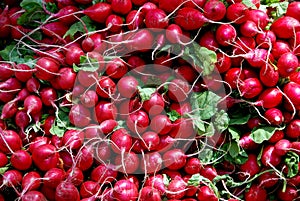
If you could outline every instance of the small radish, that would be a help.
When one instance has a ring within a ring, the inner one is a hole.
[[[294,36],[294,32],[296,32],[300,30],[300,22],[296,19],[292,17],[288,16],[283,16],[279,18],[274,22],[272,23],[271,28],[271,29],[275,34],[278,38],[287,39],[287,38],[291,38]]]
[[[80,195],[78,190],[72,183],[63,181],[63,182],[60,183],[56,188],[55,196],[55,200],[64,201],[70,201],[68,200],[76,201],[80,201]]]
[[[38,190],[40,187],[42,183],[41,175],[38,172],[34,171],[29,171],[31,172],[27,172],[23,177],[22,184],[22,188],[27,190],[29,191],[34,190]]]
[[[32,157],[34,164],[42,171],[47,171],[52,168],[56,167],[59,161],[59,155],[56,149],[53,145],[47,144],[43,144],[45,145],[41,145],[33,150]]]
[[[101,3],[97,3],[87,8],[82,12],[89,17],[94,21],[100,23],[105,23],[105,21],[107,18],[112,12],[112,8],[111,4],[105,3],[99,2]]]
[[[194,8],[186,7],[185,7],[178,10],[174,22],[185,30],[188,31],[196,30],[200,28],[208,21],[202,13],[198,10]]]
[[[23,150],[16,150],[12,155],[10,161],[12,166],[18,170],[24,171],[22,170],[27,170],[31,167],[32,163],[32,159],[30,154],[27,151]]]

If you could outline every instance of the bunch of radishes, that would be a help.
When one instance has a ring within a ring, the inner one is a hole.
[[[0,3],[0,112],[0,200],[42,201],[97,200],[107,201],[120,200],[158,201],[163,200],[177,201],[212,200],[277,200],[290,201],[299,199],[300,176],[299,172],[300,134],[300,75],[299,71],[300,37],[300,2],[242,0],[149,0],[14,0]]]

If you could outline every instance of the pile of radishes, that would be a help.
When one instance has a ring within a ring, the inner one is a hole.
[[[0,200],[41,201],[45,200],[54,201],[115,201],[165,201],[228,200],[265,201],[277,200],[288,201],[299,200],[300,171],[300,70],[300,2],[273,0],[119,0],[4,0],[0,6]]]

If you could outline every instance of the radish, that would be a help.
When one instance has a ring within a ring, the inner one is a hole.
[[[115,183],[113,193],[114,198],[118,200],[129,200],[133,201],[137,200],[138,196],[138,190],[136,186],[130,181],[129,180],[121,179],[123,180],[119,180]]]
[[[35,66],[36,72],[35,71],[35,76],[39,79],[43,80],[48,81],[54,78],[58,71],[60,66],[59,65],[57,61],[49,57],[43,57],[39,59],[38,59]]]
[[[60,68],[58,72],[59,76],[57,77],[56,78],[57,83],[60,87],[60,89],[67,90],[71,91],[73,89],[76,79],[77,74],[76,74],[72,68],[64,67],[65,68]]]
[[[23,150],[16,150],[12,155],[10,161],[12,166],[18,170],[25,171],[23,170],[27,170],[31,167],[32,163],[32,159],[30,155],[27,151]]]
[[[198,191],[197,199],[200,200],[206,200],[217,201],[218,199],[217,197],[211,188],[207,186],[201,186]]]
[[[43,25],[41,28],[42,31],[45,35],[54,39],[58,39],[58,41],[62,41],[63,40],[62,38],[66,33],[68,31],[68,27],[63,23],[59,21],[55,22],[51,22]]]
[[[126,18],[125,22],[126,20],[127,28],[130,30],[134,30],[138,28],[143,28],[144,26],[144,16],[142,12],[138,12],[137,10],[132,10],[127,14]]]
[[[258,177],[259,183],[259,185],[265,188],[270,188],[274,186],[278,183],[279,179],[279,178],[274,171],[270,172],[266,172],[261,175]]]
[[[100,23],[105,23],[105,21],[107,18],[112,12],[112,6],[110,4],[106,3],[105,3],[99,2],[101,3],[97,3],[87,8],[82,12],[89,17],[94,21]]]
[[[65,61],[69,66],[73,66],[73,64],[79,65],[80,63],[80,57],[85,55],[85,54],[81,48],[78,46],[74,45],[70,47],[69,47],[66,52],[65,55]]]
[[[239,87],[239,88],[241,92],[241,96],[245,97],[246,98],[253,98],[257,96],[262,92],[263,88],[260,82],[257,78],[249,78],[244,80],[243,80],[242,84]]]
[[[10,19],[8,15],[8,7],[9,9],[8,5],[7,5],[0,15],[0,38],[5,38],[9,36],[10,34],[11,29],[10,24]]]
[[[207,22],[208,22],[208,18],[207,20],[204,15],[198,10],[194,8],[186,7],[185,7],[178,10],[174,20],[174,22],[185,30],[188,31],[196,30],[200,28]]]
[[[26,83],[26,88],[29,92],[33,92],[37,94],[39,93],[39,91],[41,84],[39,80],[34,77],[32,77],[28,79]]]
[[[199,41],[199,45],[203,47],[205,47],[210,50],[216,50],[219,46],[219,45],[216,39],[215,33],[212,32],[212,31],[208,31],[204,33],[203,34],[200,38]]]
[[[137,134],[145,132],[149,125],[150,121],[148,115],[145,111],[141,110],[139,110],[135,112],[131,114],[130,113],[126,120],[126,124],[129,130],[135,134],[135,133]]]
[[[257,161],[257,156],[254,154],[249,154],[248,157],[247,161],[243,164],[239,166],[240,170],[239,178],[242,180],[244,180],[250,177],[252,177],[258,173],[259,173],[260,169],[260,167]]]
[[[90,175],[91,180],[96,182],[100,184],[109,183],[113,181],[117,178],[118,174],[119,173],[115,170],[111,168],[114,168],[110,165],[106,165],[102,164],[93,169]]]
[[[96,91],[99,96],[105,98],[109,98],[113,96],[115,94],[116,90],[116,85],[114,81],[109,77],[105,76],[101,76],[97,84],[97,86]]]
[[[80,70],[77,74],[77,79],[80,84],[85,87],[89,87],[93,85],[94,84],[96,84],[96,80],[98,80],[98,76],[97,72],[92,72],[84,71]]]
[[[264,117],[268,120],[271,125],[276,125],[274,126],[278,125],[277,126],[282,124],[284,120],[283,114],[282,114],[281,110],[280,110],[276,108],[271,108],[265,111],[267,112],[264,113]]]
[[[165,135],[169,133],[171,131],[172,127],[172,123],[169,118],[165,115],[155,115],[151,120],[150,126],[151,130],[152,130],[157,133],[161,135]]]
[[[56,188],[55,196],[55,200],[66,201],[72,201],[70,200],[76,201],[80,201],[80,195],[77,188],[71,183],[69,182],[61,182]]]
[[[44,174],[44,183],[43,181],[44,186],[55,189],[65,178],[66,176],[66,174],[62,169],[56,168],[55,167],[50,169]]]
[[[54,103],[58,97],[57,98],[57,93],[54,89],[50,87],[45,87],[47,88],[43,88],[40,92],[40,95],[42,103],[46,106],[53,106],[54,104]]]
[[[8,159],[6,155],[7,154],[5,154],[2,152],[0,152],[0,160],[1,158],[0,162],[0,166],[1,168],[7,165],[8,163]]]
[[[125,128],[120,128],[112,133],[111,138],[110,138],[112,142],[112,146],[111,147],[113,151],[119,154],[120,153],[128,152],[130,149],[132,145],[132,138],[129,133]]]
[[[152,47],[154,43],[154,39],[153,35],[149,30],[149,29],[142,29],[133,33],[133,32],[126,35],[126,39],[128,42],[127,41],[126,46],[131,52],[138,51],[145,52],[152,48]],[[155,29],[150,29],[152,31],[157,30]]]
[[[29,191],[27,192],[22,196],[21,201],[47,201],[46,197],[40,192],[38,191]]]
[[[20,150],[22,146],[22,142],[20,137],[19,136],[15,131],[11,130],[4,130],[0,129],[0,151],[7,154],[8,153],[12,153],[15,151]]]
[[[180,6],[180,4],[184,3],[183,2],[183,0],[174,0],[170,1],[164,0],[160,0],[162,1],[158,1],[158,7],[168,13],[170,13]]]
[[[86,181],[82,183],[80,187],[80,192],[79,190],[81,198],[87,198],[97,194],[98,193],[100,189],[100,185],[98,183],[91,181]]]
[[[259,75],[260,80],[264,86],[271,87],[275,87],[279,80],[279,74],[278,70],[274,70],[276,69],[272,66],[268,64],[269,65],[263,65],[260,70]]]
[[[264,29],[266,27],[270,20],[268,16],[264,11],[257,9],[250,9],[245,12],[245,19],[255,22],[258,28],[259,27],[260,29]]]
[[[149,174],[154,173],[158,171],[162,168],[163,160],[160,153],[156,152],[150,152],[146,154],[145,154],[144,158],[143,156],[141,163],[140,161],[140,166],[141,170],[147,174]]]
[[[54,16],[59,19],[59,21],[66,25],[70,25],[76,22],[77,20],[76,16],[77,17],[74,13],[78,12],[79,10],[80,9],[75,6],[71,5],[67,5],[59,10]]]
[[[81,103],[84,107],[90,108],[95,107],[95,106],[97,103],[99,99],[97,93],[93,90],[89,90],[85,92],[81,95],[80,99]]]
[[[246,19],[245,13],[248,9],[246,5],[240,2],[237,2],[232,4],[227,7],[226,16],[226,18],[230,21],[234,22],[235,24],[239,24],[243,23]]]
[[[151,131],[146,131],[146,132],[142,134],[142,144],[141,144],[144,149],[150,151],[158,150],[156,149],[158,148],[160,143],[160,139],[159,135],[155,132]]]
[[[45,144],[49,144],[50,143],[50,139],[48,137],[42,136],[37,136],[39,137],[35,137],[31,142],[29,146],[29,152],[32,153],[33,153],[34,150],[38,147]]]
[[[79,130],[70,129],[65,132],[62,138],[62,143],[68,148],[74,149],[78,149],[83,145],[84,139],[84,132],[83,132]]]
[[[113,79],[119,79],[123,77],[127,72],[128,69],[126,63],[125,65],[124,61],[119,58],[116,58],[111,61],[110,60],[106,66],[106,70],[105,71],[107,75]]]
[[[190,85],[185,81],[181,79],[175,79],[171,81],[168,86],[169,86],[168,91],[168,96],[173,100],[177,102],[181,102],[185,101],[188,97],[190,89]]]
[[[84,179],[84,175],[82,171],[82,170],[77,167],[71,167],[71,168],[67,170],[66,175],[66,181],[70,182],[71,183],[75,186],[77,187],[81,185],[82,184]]]
[[[128,14],[131,10],[132,8],[132,4],[131,0],[111,0],[111,7],[113,11],[114,12],[118,14],[124,15]]]
[[[258,33],[255,39],[258,46],[262,47],[260,48],[265,48],[267,49],[273,46],[276,41],[276,36],[274,32],[269,30],[266,30],[262,33]]]
[[[157,174],[153,175],[149,175],[149,176],[145,182],[145,186],[148,186],[154,189],[157,189],[161,195],[162,194],[165,193],[166,189],[166,186],[164,185],[163,176],[160,174]]]
[[[187,186],[186,182],[179,176],[174,176],[176,177],[172,179],[167,188],[166,195],[167,198],[170,199],[182,199],[185,195],[186,191],[185,191]]]
[[[282,94],[279,89],[275,88],[267,88],[259,95],[258,100],[256,103],[256,105],[262,106],[262,107],[270,109],[269,108],[277,107],[280,103],[281,105],[282,99]]]
[[[40,187],[42,183],[41,179],[41,175],[37,172],[35,171],[31,171],[27,173],[23,176],[22,185],[22,187],[25,191],[25,189],[29,191],[36,190],[38,190]]]
[[[34,163],[40,170],[45,172],[52,168],[56,167],[59,161],[59,155],[57,151],[56,153],[56,148],[52,145],[48,144],[44,144],[39,146],[34,149],[32,155],[32,159]]]
[[[195,174],[200,173],[202,166],[201,161],[197,158],[190,157],[192,158],[188,158],[186,163],[184,167],[184,171],[188,174],[191,175]]]
[[[297,56],[296,56],[292,53],[288,52],[280,56],[277,63],[278,70],[279,74],[283,77],[286,77],[295,72],[298,66],[299,62]]]
[[[259,31],[259,30],[255,22],[248,20],[247,21],[242,24],[241,23],[240,30],[241,34],[246,37],[253,37],[257,35]]]
[[[291,121],[287,126],[285,134],[288,137],[294,139],[298,138],[300,135],[300,121],[299,119],[295,119]]]
[[[291,103],[287,103],[290,105],[292,103],[296,109],[300,108],[300,103],[299,105],[300,98],[299,100],[300,94],[300,85],[294,82],[290,82],[285,85],[284,86],[283,91],[286,96],[290,99]]]
[[[274,146],[274,153],[275,153],[280,156],[284,156],[290,149],[292,146],[291,142],[290,141],[285,139],[282,139],[277,142],[276,143]]]
[[[70,122],[74,125],[78,127],[84,127],[88,125],[91,121],[91,114],[89,109],[80,104],[76,104],[72,106],[70,112],[69,111],[69,116]]]
[[[226,13],[226,8],[223,2],[218,0],[211,0],[206,2],[203,8],[204,12],[204,15],[207,19],[215,21],[220,21],[225,17]]]
[[[185,166],[186,162],[186,160],[187,156],[185,155],[181,149],[173,149],[171,150],[170,150],[165,153],[164,152],[163,159],[164,163],[165,167],[166,167],[171,170],[176,170],[180,169]]]
[[[15,77],[22,82],[25,82],[31,78],[34,71],[34,70],[31,69],[28,65],[24,64],[18,64],[15,66],[17,70],[14,73]],[[4,65],[3,63],[2,65]]]
[[[110,157],[112,155],[111,151],[112,152],[111,148],[109,144],[105,142],[99,142],[101,143],[97,143],[95,148],[94,155],[95,161],[97,165],[98,163],[98,165],[104,161],[107,161]]]
[[[148,11],[145,17],[145,24],[147,28],[152,28],[163,29],[167,27],[169,22],[166,18],[167,18],[166,14],[162,9],[156,8],[158,9],[152,9]]]
[[[117,85],[118,91],[123,97],[130,98],[135,95],[135,94],[137,91],[138,81],[132,76],[124,76],[118,81]]]
[[[85,171],[91,168],[94,162],[93,153],[93,151],[91,147],[87,146],[83,147],[78,151],[78,152],[76,156],[77,163],[76,166],[83,171]]]
[[[156,189],[150,186],[146,186],[144,187],[140,190],[140,194],[139,199],[141,201],[162,201],[160,192]]]
[[[145,111],[151,116],[154,116],[159,114],[164,110],[165,104],[164,100],[161,94],[160,94],[156,92],[152,94],[151,95],[149,99],[144,101],[142,106]]]
[[[261,160],[263,165],[267,167],[276,166],[280,164],[281,160],[281,156],[277,155],[275,152],[275,147],[271,145],[266,146],[263,150],[262,155],[262,156]]]
[[[100,100],[96,106],[95,108],[96,118],[96,122],[97,120],[99,124],[100,123],[106,120],[111,119],[116,119],[117,117],[117,109],[115,105],[114,104],[104,100]]]
[[[139,158],[137,154],[133,152],[126,152],[125,154],[119,155],[116,156],[114,163],[116,166],[118,171],[119,171],[126,174],[134,174],[138,170],[140,163],[140,162]]]
[[[255,184],[252,184],[248,191],[245,192],[245,201],[252,201],[256,200],[265,201],[267,200],[267,191],[263,188],[262,188],[259,186]]]
[[[286,188],[284,192],[283,189],[279,190],[277,194],[278,198],[283,201],[287,201],[294,200],[298,197],[298,193],[297,189],[293,186],[289,186],[290,185],[286,186]]]
[[[8,170],[2,174],[2,181],[3,179],[2,185],[4,185],[8,187],[16,187],[21,185],[23,177],[22,173],[20,171],[12,169],[13,170]]]
[[[271,51],[272,54],[275,59],[277,59],[282,55],[284,54],[292,51],[290,46],[286,41],[280,40],[276,40],[276,41],[273,45]]]
[[[223,46],[228,46],[233,42],[237,39],[236,38],[237,34],[235,29],[232,25],[228,24],[221,24],[217,29],[215,35],[216,33],[216,39],[219,44]]]
[[[118,33],[122,30],[123,18],[117,15],[113,14],[112,14],[108,16],[105,23],[107,27],[111,27],[108,29],[113,33]]]
[[[300,22],[296,19],[292,17],[288,16],[283,16],[279,18],[271,25],[271,30],[274,32],[277,37],[284,39],[291,38],[294,36],[294,32],[296,32],[300,30]]]
[[[17,106],[17,102],[13,101],[11,101],[9,102],[4,104],[2,109],[2,113],[1,114],[0,119],[4,119],[11,118],[16,114],[18,110]]]

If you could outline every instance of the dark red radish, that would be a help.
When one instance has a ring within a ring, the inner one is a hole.
[[[243,135],[241,137],[239,141],[239,144],[243,149],[248,150],[253,150],[257,148],[258,146],[258,144],[254,142],[252,138],[250,136],[250,132],[248,132]]]
[[[118,33],[122,30],[123,18],[120,16],[113,14],[112,14],[108,16],[105,23],[106,25],[106,27],[108,27],[110,32],[114,33]]]
[[[299,137],[300,135],[300,121],[299,119],[295,119],[293,120],[288,124],[286,128],[285,135],[290,138],[295,139]]]
[[[95,108],[96,118],[95,120],[99,122],[97,123],[100,123],[106,120],[111,119],[116,119],[117,115],[117,107],[112,103],[108,101],[102,100],[100,100],[96,106]]]
[[[273,171],[269,172],[266,172],[261,175],[258,177],[259,185],[260,186],[264,187],[265,188],[270,188],[274,186],[278,183],[279,179],[278,175]]]
[[[75,13],[79,11],[79,10],[80,9],[75,6],[71,5],[67,5],[59,10],[54,16],[58,18],[60,22],[61,22],[66,25],[70,25],[76,22],[77,20],[77,15],[73,13]]]
[[[145,24],[147,28],[151,28],[162,29],[166,28],[168,25],[169,21],[165,12],[161,9],[157,8],[158,9],[152,9],[148,11],[145,17]]]
[[[0,38],[5,38],[9,36],[10,34],[11,28],[10,26],[11,22],[10,24],[10,19],[8,14],[9,8],[7,4],[5,8],[0,15]]]
[[[84,132],[83,132],[79,130],[70,129],[65,132],[62,138],[62,143],[68,148],[74,149],[78,149],[83,145],[84,139]]]
[[[261,106],[265,108],[270,108],[277,107],[282,102],[283,96],[281,92],[278,88],[267,88],[259,95],[258,100],[255,104],[259,106]]]
[[[22,188],[27,190],[29,191],[34,190],[38,190],[40,187],[42,183],[42,179],[40,174],[36,171],[29,171],[31,172],[27,172],[23,177],[22,182]]]
[[[22,142],[20,137],[15,131],[11,130],[4,130],[0,129],[0,151],[6,154],[11,153],[12,153],[15,151],[20,150],[22,146]]]
[[[185,166],[187,157],[184,152],[180,149],[174,149],[167,151],[163,156],[163,160],[165,167],[166,167],[171,170],[178,170]]]
[[[158,7],[168,13],[170,13],[180,6],[180,4],[184,3],[183,2],[183,0],[174,0],[170,1],[164,0],[160,0],[162,1],[158,1]]]
[[[119,171],[126,174],[135,174],[138,169],[140,165],[140,161],[138,155],[135,153],[131,151],[132,152],[127,152],[124,154],[117,155],[115,159],[114,163],[118,171]]]
[[[105,22],[107,18],[112,12],[112,8],[111,4],[100,2],[101,3],[97,3],[87,8],[82,12],[89,17],[94,21],[100,23],[105,23]]]
[[[97,93],[93,90],[89,90],[87,91],[86,91],[82,94],[80,98],[81,104],[85,107],[90,108],[95,107],[96,103],[97,104],[99,99]]]
[[[86,37],[81,43],[82,50],[86,52],[90,52],[94,50],[95,46],[94,40],[91,38],[90,37]]]
[[[155,132],[151,131],[146,131],[146,132],[142,134],[142,146],[145,150],[152,151],[157,150],[157,147],[158,149],[160,143],[160,139],[159,135]]]
[[[242,180],[244,180],[250,177],[252,177],[258,173],[259,173],[260,169],[261,169],[257,161],[257,156],[254,154],[249,154],[248,157],[247,161],[244,164],[240,165],[239,178]]]
[[[32,77],[28,79],[26,83],[26,88],[29,92],[33,92],[37,94],[39,94],[39,90],[41,86],[41,84],[39,80],[34,77]]]
[[[274,22],[272,23],[271,28],[271,29],[275,34],[278,38],[286,39],[291,38],[294,36],[294,33],[300,30],[300,22],[296,19],[292,17],[288,16],[283,16],[279,18]]]
[[[97,72],[93,72],[85,71],[80,70],[77,74],[77,79],[79,83],[85,87],[90,87],[97,83],[97,81],[99,77],[98,78],[98,74]]]
[[[106,72],[107,75],[113,79],[119,79],[123,77],[127,72],[128,70],[127,66],[123,60],[119,58],[115,58],[107,63],[105,72]]]
[[[29,152],[32,153],[33,153],[34,150],[38,147],[45,144],[49,144],[50,143],[50,139],[48,137],[42,136],[37,136],[39,137],[35,137],[31,142],[29,146]]]
[[[57,165],[59,161],[59,155],[56,149],[53,145],[48,144],[44,144],[37,147],[33,150],[32,156],[33,162],[40,170],[45,172],[52,168],[57,167]]]
[[[155,29],[142,29],[135,32],[130,33],[126,35],[126,39],[128,42],[127,41],[126,46],[131,52],[138,51],[145,52],[152,48],[154,43],[154,37],[151,31],[149,30],[157,30]]]
[[[58,98],[57,93],[54,89],[50,87],[45,87],[47,88],[43,88],[40,92],[40,95],[42,102],[45,106],[53,106],[54,103],[57,99]]]
[[[32,163],[32,159],[30,155],[27,151],[23,150],[16,150],[12,155],[10,159],[11,164],[15,169],[20,170],[22,171],[27,170],[31,167]]]
[[[45,173],[43,178],[46,179],[43,182],[44,186],[55,189],[61,182],[65,179],[66,175],[65,171],[61,169],[57,168],[51,168]]]
[[[50,201],[55,201],[55,197],[56,189],[49,188],[45,186],[42,185],[41,190],[40,188],[40,192],[44,194],[46,198]]]
[[[178,103],[175,102],[171,103],[170,108],[171,110],[175,110],[180,116],[184,116],[183,115],[192,111],[191,104],[190,105],[189,101],[186,102]]]
[[[148,127],[150,123],[150,120],[147,113],[146,112],[142,110],[139,110],[130,114],[129,115],[126,120],[126,124],[129,130],[135,134],[137,133],[138,134],[145,132]]]
[[[65,57],[65,61],[69,66],[73,66],[73,64],[79,65],[80,63],[80,57],[85,55],[85,54],[81,48],[78,46],[74,45],[70,47],[69,47],[66,52]]]
[[[157,133],[161,135],[165,135],[169,133],[171,131],[172,127],[172,123],[169,118],[168,116],[161,114],[162,115],[157,115],[152,118],[151,121],[150,126],[151,130],[152,130]]]
[[[216,0],[211,0],[206,2],[203,8],[204,12],[204,15],[207,19],[215,21],[220,21],[225,17],[226,13],[226,7],[222,1]]]
[[[70,112],[69,111],[69,116],[70,122],[74,125],[78,127],[84,127],[88,125],[91,121],[91,113],[89,109],[80,104],[76,104],[72,106]]]
[[[274,152],[275,153],[280,156],[283,156],[291,149],[292,145],[290,141],[286,139],[282,139],[277,142],[276,143],[274,146],[275,147]]]
[[[226,18],[230,21],[234,22],[235,24],[239,24],[243,23],[246,19],[246,17],[245,13],[248,9],[246,5],[240,2],[237,2],[232,4],[227,7],[226,16]]]
[[[60,68],[60,70],[58,72],[59,76],[56,78],[57,82],[60,87],[60,89],[65,90],[72,90],[74,86],[76,79],[77,74],[76,74],[72,68],[64,67],[65,68]]]
[[[215,34],[211,31],[206,31],[208,32],[204,32],[202,36],[200,37],[199,41],[199,45],[203,47],[205,47],[210,50],[216,50],[219,46],[218,42],[217,42]]]
[[[197,9],[189,7],[184,7],[178,10],[174,20],[174,22],[185,30],[188,31],[198,30],[200,28],[207,22],[208,22],[208,19]]]
[[[265,49],[260,48],[256,48],[254,49],[249,51],[244,57],[251,66],[252,67],[260,68],[265,65],[267,65],[267,61],[270,60],[272,61],[274,59],[270,56],[272,55],[268,55],[268,51]]]
[[[76,201],[80,201],[80,195],[78,190],[72,183],[63,181],[63,182],[60,183],[56,188],[55,196],[55,200],[64,201],[71,201],[69,200]]]
[[[78,187],[83,183],[84,179],[84,175],[82,171],[82,170],[77,167],[72,167],[68,169],[66,173],[66,181],[69,181],[70,182],[77,187]]]
[[[47,201],[47,200],[43,193],[40,192],[36,190],[31,190],[33,191],[29,191],[24,194],[21,198],[21,201]]]
[[[250,20],[256,23],[257,27],[261,28],[259,29],[264,29],[266,27],[270,20],[268,16],[264,11],[257,9],[250,9],[245,12],[246,16],[244,17],[248,20]]]
[[[126,18],[125,22],[126,20],[127,28],[130,30],[134,30],[138,28],[143,28],[144,24],[144,17],[143,13],[139,12],[136,10],[132,10],[127,14]]]
[[[107,44],[103,41],[104,39],[104,34],[96,33],[92,33],[94,34],[89,35],[89,39],[90,38],[92,39],[94,44],[94,49],[92,50],[100,53],[103,53],[105,50],[107,46]]]
[[[117,153],[128,152],[132,146],[132,137],[131,137],[129,132],[124,128],[121,128],[113,132],[110,138],[112,142],[112,146],[111,146],[113,151]]]
[[[16,114],[18,110],[17,102],[15,101],[11,101],[9,102],[4,104],[2,109],[0,119],[6,119],[14,117],[15,113]]]
[[[19,91],[21,90],[21,82],[17,79],[13,77],[10,78],[2,82],[0,82],[0,87],[1,93],[6,93],[4,92],[11,93],[13,95]]]
[[[283,40],[276,40],[276,41],[273,45],[271,51],[271,53],[275,59],[278,59],[280,56],[284,54],[292,51],[290,46],[289,43]]]
[[[2,152],[0,152],[0,166],[1,168],[7,165],[8,164],[8,160],[7,155]]]
[[[116,170],[112,169],[113,167],[109,165],[106,165],[102,164],[93,169],[90,176],[91,180],[96,182],[100,184],[109,183],[113,181],[117,178],[118,174],[118,172]]]
[[[283,114],[282,114],[281,110],[280,110],[276,108],[271,108],[265,111],[267,112],[264,113],[264,117],[268,120],[271,125],[273,125],[277,126],[282,124],[284,120]]]
[[[185,196],[187,184],[186,183],[181,177],[177,176],[174,177],[176,178],[173,178],[167,187],[166,196],[169,200],[172,199],[180,199],[184,197]]]
[[[111,0],[111,7],[113,12],[121,15],[125,15],[129,13],[130,12],[132,8],[132,4],[131,0]]]
[[[294,82],[290,82],[286,84],[285,84],[283,88],[283,91],[285,95],[290,99],[288,100],[292,102],[291,103],[289,102],[286,104],[293,104],[296,109],[300,108],[300,84],[298,84]]]
[[[115,83],[110,77],[106,76],[101,76],[98,81],[96,91],[99,96],[103,98],[110,98],[115,94],[116,90],[116,85]]]
[[[197,71],[192,67],[188,65],[182,65],[175,69],[176,75],[177,77],[185,80],[189,82],[190,83],[192,83],[197,79],[198,75]]]
[[[150,186],[147,186],[143,187],[140,191],[139,200],[142,201],[160,201],[162,200],[160,192],[157,189]]]
[[[16,68],[14,74],[16,78],[22,82],[25,82],[31,78],[33,73],[35,70],[30,68],[27,64],[18,64],[14,67]],[[0,64],[0,68],[1,70],[1,66]],[[4,65],[3,63],[2,65]]]
[[[88,4],[92,3],[92,0],[76,0],[74,1],[80,4]]]
[[[149,99],[144,101],[142,105],[143,109],[151,116],[154,116],[159,114],[164,111],[165,103],[163,98],[162,95],[157,92],[156,92],[152,94],[151,95]]]
[[[20,171],[13,169],[9,170],[8,170],[2,174],[2,183],[3,181],[2,185],[4,185],[8,187],[16,187],[21,185],[23,177],[22,173]]]
[[[289,52],[280,56],[277,63],[277,66],[279,74],[283,77],[286,77],[295,72],[299,64],[298,58],[293,53]]]
[[[95,163],[98,165],[103,162],[108,160],[112,154],[111,152],[112,152],[111,148],[109,143],[105,142],[100,142],[95,145],[94,155]]]
[[[38,59],[35,65],[36,73],[35,71],[35,76],[39,79],[43,80],[48,81],[54,78],[57,74],[59,70],[59,63],[55,60],[49,57],[42,57]]]
[[[0,77],[0,81],[4,81],[8,79],[13,76],[16,71],[14,72],[12,69],[13,68],[12,64],[8,63],[0,63],[0,73],[1,73]],[[21,79],[20,81],[22,81]]]
[[[260,79],[254,78],[250,78],[243,80],[243,81],[239,87],[239,88],[241,92],[241,96],[245,97],[246,98],[253,98],[257,96],[262,92],[263,88],[259,80]]]
[[[63,23],[59,21],[55,21],[57,22],[50,22],[46,24],[43,25],[41,29],[44,35],[45,34],[47,36],[52,38],[55,39],[61,40],[62,38],[68,30],[68,26],[67,26]]]
[[[92,148],[89,146],[83,146],[85,147],[81,147],[81,148],[78,152],[76,156],[77,163],[76,166],[83,171],[86,171],[91,168],[94,162],[94,157],[93,159],[94,154]]]
[[[217,60],[216,65],[215,63],[217,69],[219,73],[226,73],[224,72],[228,71],[232,64],[231,61],[230,57],[229,57],[222,53],[218,52],[217,55]]]
[[[163,160],[160,153],[156,152],[147,152],[149,153],[145,154],[140,163],[140,168],[144,173],[149,174],[154,173],[158,171],[162,168],[163,162]]]
[[[267,201],[267,192],[263,187],[262,189],[259,185],[253,184],[252,184],[248,191],[245,192],[245,201],[252,201],[254,200]]]
[[[260,80],[264,86],[271,87],[275,87],[279,80],[279,74],[278,70],[274,70],[276,69],[271,65],[269,64],[267,65],[263,65],[260,70],[259,75]]]
[[[180,79],[175,79],[171,81],[168,86],[168,93],[167,93],[170,98],[171,99],[177,102],[182,102],[186,100],[188,98],[190,90],[190,86],[189,83],[184,80]]]
[[[134,183],[133,184],[130,180],[122,179],[116,182],[113,189],[113,195],[115,199],[120,200],[129,200],[133,201],[137,200],[138,196],[138,190]]]
[[[124,76],[118,81],[117,85],[118,91],[123,97],[130,98],[136,94],[137,90],[138,82],[136,78],[132,76]]]
[[[262,34],[261,32],[257,34],[255,39],[258,46],[262,47],[260,48],[265,48],[267,49],[273,46],[273,45],[276,41],[276,36],[274,32],[270,30],[265,30]]]
[[[216,196],[214,192],[210,187],[206,186],[201,186],[198,191],[197,199],[199,200],[203,200],[218,201],[218,197]]]
[[[187,174],[191,175],[195,174],[200,173],[201,169],[202,169],[202,165],[200,160],[198,158],[190,157],[192,158],[187,158],[187,161],[184,167],[184,170]]]
[[[235,29],[232,25],[228,24],[221,24],[217,29],[215,35],[216,33],[216,39],[219,44],[223,46],[228,46],[236,40],[236,38],[237,34]]]
[[[277,155],[275,152],[275,147],[271,145],[267,145],[269,146],[266,146],[263,150],[261,159],[262,163],[265,167],[275,167],[280,164],[281,160],[281,156]]]
[[[80,192],[79,190],[81,198],[88,198],[99,193],[100,187],[101,186],[97,183],[93,181],[86,181],[82,183],[80,187]]]
[[[295,200],[298,196],[298,191],[296,187],[288,185],[288,187],[287,185],[285,191],[282,190],[284,189],[279,189],[277,194],[278,198],[283,201],[288,201]]]

